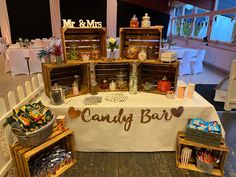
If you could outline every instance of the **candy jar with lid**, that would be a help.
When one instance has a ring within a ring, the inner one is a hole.
[[[57,105],[63,104],[65,99],[65,95],[64,91],[61,86],[60,86],[56,83],[57,84],[53,84],[55,85],[51,87],[50,96],[52,104]]]
[[[79,93],[78,86],[76,82],[74,81],[72,84],[72,88],[73,96],[77,96]]]
[[[117,77],[116,84],[118,89],[126,89],[127,87],[127,81],[125,81],[125,78],[127,75],[128,74],[121,71],[115,76]]]
[[[135,14],[134,14],[132,18],[131,19],[130,23],[130,27],[134,28],[138,28],[139,27],[139,23],[138,19]]]
[[[90,53],[90,59],[97,60],[99,59],[99,56],[100,52],[97,48],[96,50],[96,45],[94,45],[93,44],[92,49]]]
[[[107,79],[102,79],[100,84],[100,88],[103,89],[108,89],[109,88],[109,84]]]
[[[138,59],[142,61],[146,60],[147,58],[147,54],[144,49],[141,49],[141,50],[138,55]]]
[[[150,16],[149,18],[148,13],[145,13],[145,16],[142,17],[142,23],[141,27],[145,28],[146,27],[150,27],[151,24],[150,20]]]
[[[161,92],[166,92],[171,90],[171,83],[167,78],[165,75],[162,79],[163,80],[159,80],[157,84],[157,90]]]
[[[133,94],[137,94],[137,83],[138,85],[137,81],[138,82],[137,78],[137,74],[135,73],[131,73],[129,79],[129,93]]]
[[[91,95],[97,95],[98,93],[98,89],[97,82],[94,80],[92,80],[91,83],[91,92],[90,90]]]
[[[112,91],[115,91],[116,89],[116,84],[112,79],[112,81],[109,85],[109,89]]]

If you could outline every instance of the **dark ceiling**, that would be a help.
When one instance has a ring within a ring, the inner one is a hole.
[[[173,0],[119,0],[122,1],[127,2],[133,4],[141,6],[155,10],[166,13],[169,13],[170,11]],[[193,5],[199,7],[203,9],[212,10],[213,10],[214,6],[214,4],[215,0],[177,0],[180,2]]]

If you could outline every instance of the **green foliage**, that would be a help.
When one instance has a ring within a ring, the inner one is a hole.
[[[41,60],[50,56],[51,52],[52,49],[50,48],[41,48],[37,54],[37,58],[41,61]]]
[[[186,36],[190,36],[191,34],[191,23],[185,23],[183,26],[183,35]]]

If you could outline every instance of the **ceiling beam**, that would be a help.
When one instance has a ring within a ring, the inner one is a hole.
[[[186,4],[190,4],[194,6],[201,7],[199,8],[210,10],[214,10],[214,8],[215,0],[178,0],[176,1],[182,2]]]
[[[125,2],[132,4],[133,4],[147,8],[161,12],[163,12],[169,14],[171,8],[171,4],[168,3],[172,1],[170,0],[119,0]]]

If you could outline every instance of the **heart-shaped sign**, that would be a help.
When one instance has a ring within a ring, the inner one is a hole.
[[[75,108],[73,107],[69,107],[68,112],[69,117],[72,119],[74,119],[80,116],[81,112],[80,110],[75,110]]]
[[[180,106],[176,109],[177,108],[172,108],[171,110],[171,114],[176,117],[180,117],[184,111],[184,107]]]

